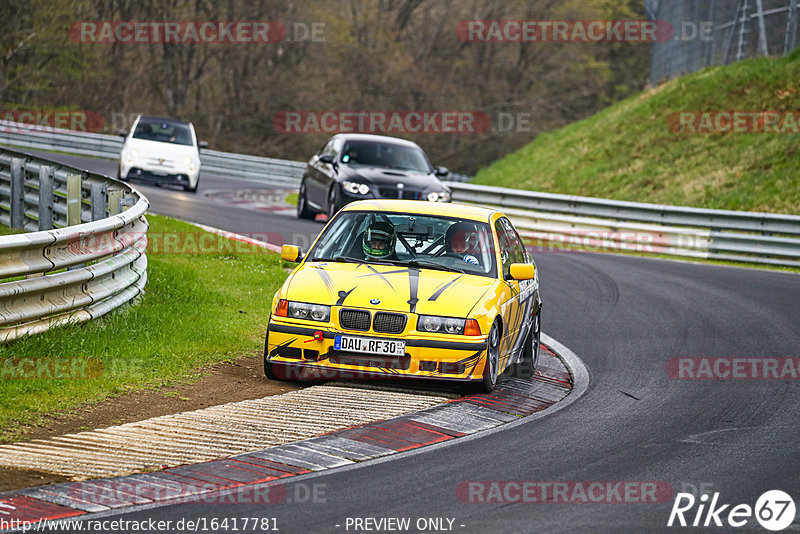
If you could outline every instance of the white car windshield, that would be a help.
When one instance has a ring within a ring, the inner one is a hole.
[[[170,143],[189,146],[193,145],[191,131],[187,124],[171,121],[141,118],[133,134],[133,138],[138,139]]]
[[[348,211],[340,213],[320,237],[307,257],[314,261],[333,261],[386,264],[456,272],[492,277],[497,277],[496,259],[491,230],[488,224],[477,221],[446,217],[412,214]],[[384,230],[388,222],[395,237],[390,250],[377,258],[370,256],[371,246],[366,240],[370,234],[369,229],[379,227]]]

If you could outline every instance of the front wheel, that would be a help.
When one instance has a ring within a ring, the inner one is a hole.
[[[195,193],[196,193],[197,190],[199,185],[199,178],[197,182],[193,187],[189,184],[187,184],[183,185],[184,190],[188,192]]]
[[[298,194],[297,207],[297,214],[298,218],[305,219],[314,219],[315,213],[308,208],[306,197],[306,189],[305,182],[303,182],[300,187]]]
[[[478,393],[491,393],[495,387],[498,376],[500,340],[500,331],[498,323],[495,321],[490,331],[487,342],[486,361],[483,373],[482,381],[478,384],[477,389]]]
[[[328,202],[328,220],[332,219],[335,214],[339,211],[338,201],[337,186],[335,183],[330,192]]]

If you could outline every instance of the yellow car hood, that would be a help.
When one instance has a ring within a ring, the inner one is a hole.
[[[497,282],[494,278],[450,272],[394,266],[347,263],[307,262],[286,282],[284,298],[295,301],[446,316],[466,317],[479,300]]]

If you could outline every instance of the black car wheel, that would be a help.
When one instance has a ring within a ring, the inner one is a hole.
[[[332,219],[334,215],[338,212],[340,208],[338,200],[338,188],[335,184],[331,189],[328,200],[328,220]]]
[[[496,320],[490,331],[487,342],[486,364],[484,368],[482,381],[478,384],[477,391],[481,393],[491,393],[495,387],[498,376],[500,341],[500,328]]]
[[[514,366],[513,376],[524,378],[529,378],[534,376],[538,363],[540,350],[541,330],[541,309],[536,317],[526,340],[521,361]]]
[[[188,183],[182,186],[186,192],[196,193],[197,190],[199,185],[199,178],[197,182],[193,187]]]
[[[302,182],[298,193],[297,208],[297,214],[298,218],[305,219],[314,219],[315,213],[309,209],[307,204],[306,197],[306,189],[305,182]]]

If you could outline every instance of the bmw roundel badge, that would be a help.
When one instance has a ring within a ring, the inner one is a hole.
[[[382,302],[379,299],[375,298],[374,298],[369,301],[371,305],[378,305]]]

